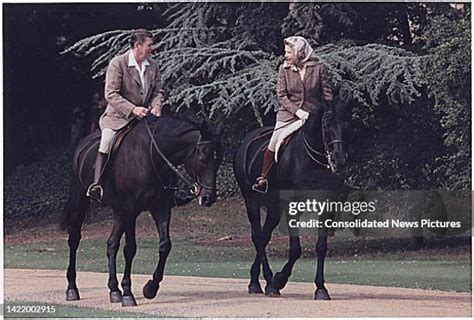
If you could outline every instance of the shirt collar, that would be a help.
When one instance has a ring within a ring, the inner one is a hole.
[[[317,61],[311,60],[306,62],[305,62],[302,67],[297,67],[297,66],[293,64],[289,64],[286,60],[285,62],[284,60],[283,67],[288,69],[288,68],[293,71],[297,72],[309,66],[315,66],[317,63]]]
[[[128,57],[128,66],[135,67],[139,66],[136,60],[132,51],[130,49]],[[150,64],[147,59],[145,59],[142,64],[144,65],[142,66],[148,66]]]
[[[293,64],[290,64],[286,61],[284,61],[283,66],[284,68],[288,68],[293,71],[296,72],[300,71],[303,68],[300,68]],[[303,67],[305,67],[304,64]]]

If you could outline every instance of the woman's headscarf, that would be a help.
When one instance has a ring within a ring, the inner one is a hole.
[[[304,65],[308,61],[317,59],[313,49],[309,44],[306,39],[300,36],[293,36],[284,39],[284,44],[292,48],[296,55],[296,62],[297,60],[296,66],[289,64],[286,60],[284,63],[284,67],[291,67],[296,69],[300,66]]]

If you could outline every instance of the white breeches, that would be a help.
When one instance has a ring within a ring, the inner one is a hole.
[[[290,124],[287,122],[277,122],[274,129],[268,148],[271,151],[275,152],[275,163],[278,159],[278,151],[284,139],[303,126],[303,120],[298,119]]]
[[[99,147],[99,152],[106,154],[108,154],[110,150],[109,150],[113,139],[116,134],[116,131],[113,130],[108,128],[104,128],[102,131],[101,135],[101,139]]]

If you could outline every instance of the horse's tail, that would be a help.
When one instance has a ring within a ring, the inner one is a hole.
[[[61,230],[68,230],[75,227],[80,228],[85,220],[90,218],[91,214],[91,210],[90,203],[89,199],[85,196],[85,192],[76,178],[74,174],[73,174],[70,180],[71,180],[69,192],[69,196],[61,215],[60,219],[59,224]]]

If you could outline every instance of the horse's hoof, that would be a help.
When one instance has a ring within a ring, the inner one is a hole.
[[[250,283],[248,287],[248,293],[251,294],[263,294],[263,291],[260,284],[258,283]]]
[[[75,289],[67,289],[66,294],[66,300],[69,301],[73,301],[80,300],[80,297],[79,292],[77,288],[73,288]]]
[[[149,280],[145,286],[143,288],[143,293],[144,297],[148,299],[152,299],[156,297],[159,287],[159,283]]]
[[[122,307],[132,307],[137,306],[136,300],[135,299],[133,295],[129,295],[131,296],[123,296],[122,299]]]
[[[272,281],[272,285],[275,289],[279,290],[283,289],[286,285],[288,281],[288,278],[285,279],[284,276],[282,276],[281,272],[277,272],[273,278]]]
[[[280,292],[277,288],[276,290],[272,285],[267,285],[265,288],[265,295],[271,297],[273,297],[280,296]]]
[[[325,289],[317,289],[315,293],[315,295],[314,299],[317,300],[331,300],[331,299],[327,290]]]
[[[109,293],[110,301],[110,303],[118,303],[122,302],[122,295],[120,291],[113,291]]]

